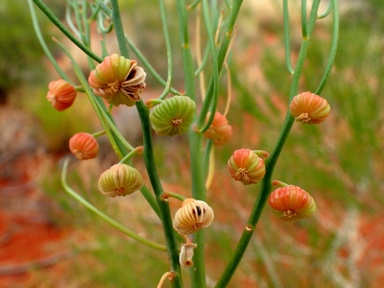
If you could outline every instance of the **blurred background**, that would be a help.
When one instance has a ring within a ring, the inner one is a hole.
[[[381,0],[340,1],[340,31],[339,46],[334,68],[322,94],[330,103],[332,110],[330,117],[320,126],[294,125],[277,165],[273,179],[300,186],[316,199],[318,210],[312,218],[293,223],[282,222],[266,207],[242,262],[229,287],[381,287],[384,280],[384,194],[384,142],[383,83],[384,71],[384,7]],[[0,8],[0,136],[0,287],[155,287],[168,266],[166,253],[152,250],[128,238],[93,216],[63,191],[60,180],[60,169],[63,157],[68,156],[68,140],[76,131],[95,132],[101,127],[85,95],[79,94],[73,106],[64,112],[55,111],[45,98],[48,82],[59,78],[43,53],[35,35],[28,9],[23,1],[5,1]],[[285,116],[290,85],[290,76],[285,66],[281,1],[245,1],[240,14],[230,58],[233,99],[228,117],[234,133],[230,143],[216,149],[215,176],[207,198],[215,213],[215,222],[206,232],[206,251],[208,286],[212,286],[220,276],[241,233],[258,190],[258,186],[245,187],[230,178],[225,165],[235,149],[246,148],[272,151]],[[105,199],[98,191],[96,185],[99,174],[118,161],[107,141],[100,137],[101,153],[96,159],[79,162],[72,159],[68,181],[74,189],[97,207],[147,238],[160,243],[164,242],[159,220],[139,193],[120,199]],[[167,70],[165,48],[156,1],[132,1],[120,1],[127,33],[158,72],[166,78]],[[154,137],[157,162],[164,189],[188,196],[191,192],[187,139],[184,135],[172,138]],[[316,22],[299,91],[314,91],[320,81],[330,48],[332,16]],[[67,42],[39,10],[38,17],[49,47],[64,70],[75,79],[69,62],[50,38],[54,36],[65,42],[88,76],[86,60],[80,51]],[[141,144],[140,124],[134,109],[119,108],[114,111],[119,127],[133,146]],[[301,44],[300,1],[290,1],[291,52],[294,64]],[[180,59],[177,21],[168,16],[174,59],[174,87],[183,90],[182,68]],[[148,74],[147,87],[143,93],[145,99],[159,96],[163,88]],[[221,82],[219,110],[223,113],[228,92],[225,74]],[[65,6],[57,1],[45,1],[58,17],[65,19]],[[143,161],[138,156],[133,163],[145,175]],[[175,15],[174,2],[166,1],[168,15]],[[110,53],[118,51],[111,34]],[[187,270],[183,269],[185,287],[189,287]],[[177,202],[171,201],[172,212],[176,210]]]

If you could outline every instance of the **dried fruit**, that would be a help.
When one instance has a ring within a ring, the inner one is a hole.
[[[196,200],[192,198],[188,198],[182,202],[181,207],[177,211],[174,218],[173,223],[174,228],[179,234],[184,235],[191,234],[211,225],[214,218],[214,213],[211,207],[205,202],[201,200]]]
[[[184,244],[182,244],[179,256],[179,262],[181,266],[186,267],[191,267],[193,266],[193,262],[194,250],[197,246],[198,245],[194,243],[188,242]]]

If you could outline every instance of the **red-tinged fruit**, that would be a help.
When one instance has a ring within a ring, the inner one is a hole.
[[[46,97],[47,99],[56,110],[61,111],[62,111],[70,107],[73,103],[76,97],[77,93],[75,89],[71,84],[66,81],[62,79],[58,80],[49,82],[48,88],[49,90]]]
[[[281,187],[272,192],[269,197],[268,202],[272,208],[275,215],[281,219],[287,221],[293,221],[309,217],[316,211],[316,204],[312,196],[307,192],[301,188],[297,186],[291,185],[286,185],[288,186]]]
[[[255,184],[259,182],[263,178],[265,174],[265,167],[264,162],[254,151],[247,149],[240,149],[235,151],[229,160],[228,159],[227,167],[230,173],[231,177],[237,181],[241,181],[245,185]]]
[[[137,62],[134,60],[127,59],[117,54],[112,54],[112,55],[105,57],[102,63],[98,64],[95,70],[91,71],[88,82],[95,95],[105,98],[107,102],[115,106],[122,104],[129,106],[132,106],[141,99],[141,94],[146,85],[145,81],[146,75],[142,67],[137,66]]]
[[[80,160],[84,160],[91,159],[95,158],[98,154],[99,150],[99,145],[95,137],[92,135],[88,133],[80,132],[81,133],[76,133],[69,141],[69,147],[71,152]]]
[[[212,140],[215,145],[222,145],[226,143],[231,138],[232,134],[232,129],[231,124],[230,126],[227,119],[225,116],[218,112],[216,112],[212,122],[209,128],[204,134],[205,137],[211,140]],[[208,120],[210,116],[210,113],[208,113],[206,120]]]
[[[330,106],[327,101],[327,100],[317,95],[310,92],[305,92],[295,96],[291,102],[290,107],[290,113],[295,119],[295,120],[304,124],[318,124],[324,121],[330,113]]]

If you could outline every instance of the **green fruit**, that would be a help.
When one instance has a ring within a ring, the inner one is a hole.
[[[183,133],[188,130],[194,118],[194,115],[196,110],[196,106],[195,102],[186,96],[175,96],[165,100],[160,104],[153,109],[150,114],[150,118],[153,128],[157,134],[163,136],[165,135],[172,136]]]
[[[123,164],[118,163],[114,165],[107,170],[103,172],[99,178],[98,187],[101,193],[109,197],[124,196],[128,195],[140,189],[143,185],[143,181],[142,176],[138,170],[130,166]]]

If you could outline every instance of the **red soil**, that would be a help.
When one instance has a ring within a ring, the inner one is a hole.
[[[69,233],[58,227],[53,224],[48,207],[50,201],[52,201],[38,191],[28,167],[38,167],[39,157],[28,157],[21,159],[17,159],[13,163],[8,162],[0,168],[0,287],[31,287],[36,284],[33,278],[33,272],[41,268],[46,268],[55,264],[69,256],[68,250],[65,249],[63,242]]]

